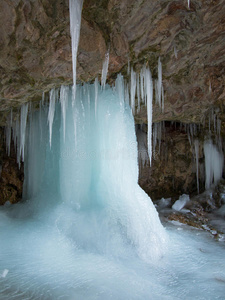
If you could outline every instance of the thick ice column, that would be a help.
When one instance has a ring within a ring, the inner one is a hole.
[[[73,102],[74,104],[76,93],[76,70],[77,58],[77,54],[79,42],[80,33],[81,19],[82,8],[83,4],[83,0],[71,0],[69,1],[70,13],[70,28],[72,43],[72,54],[73,74]]]

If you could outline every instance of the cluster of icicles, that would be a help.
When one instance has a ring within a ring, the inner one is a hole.
[[[130,82],[128,83],[124,80],[122,75],[118,73],[114,88],[119,93],[121,101],[125,101],[130,104],[133,114],[140,111],[140,107],[144,104],[147,108],[148,122],[148,156],[151,164],[152,154],[152,114],[153,92],[154,90],[152,76],[149,67],[145,66],[141,69],[140,74],[135,72],[132,67],[130,71],[128,66],[128,72],[130,72]],[[19,112],[14,116],[12,109],[8,116],[7,121],[6,131],[5,131],[7,152],[10,156],[11,138],[13,138],[14,144],[17,154],[17,161],[20,167],[21,161],[24,161],[24,151],[26,136],[26,127],[28,115],[32,116],[32,103],[31,102],[22,105]],[[49,94],[48,124],[49,128],[49,139],[50,147],[51,149],[52,131],[55,109],[55,104],[58,98],[60,100],[62,112],[64,128],[64,137],[65,135],[65,131],[66,109],[68,104],[68,100],[66,96],[69,88],[68,86],[61,86],[61,89],[52,89]],[[155,80],[155,102],[161,107],[163,112],[164,106],[164,91],[162,83],[162,65],[159,57],[158,62],[158,80]],[[107,51],[102,69],[101,88],[104,89],[106,85],[106,81],[108,69],[109,58],[109,54]],[[98,89],[99,83],[97,77],[94,82],[95,90],[95,111],[97,110],[98,100]],[[45,93],[43,93],[42,99],[39,104],[39,107],[46,105]],[[76,116],[74,113],[74,133],[76,136]],[[76,88],[73,84],[73,93],[76,94]],[[135,100],[137,97],[137,107]],[[73,99],[76,101],[74,96]]]
[[[199,151],[200,145],[199,136],[201,136],[202,128],[204,129],[204,137],[203,149],[205,160],[205,186],[206,190],[210,189],[213,184],[217,184],[222,177],[223,169],[223,148],[221,136],[221,121],[218,116],[218,111],[214,109],[210,109],[209,113],[204,118],[202,124],[175,122],[171,121],[170,126],[173,126],[175,130],[186,133],[189,141],[191,150],[193,154],[196,167],[196,172],[197,190],[199,194]],[[167,153],[162,153],[162,140],[166,141],[166,128],[165,121],[152,123],[152,155],[154,160],[160,155],[167,157]],[[137,135],[139,147],[139,157],[140,167],[144,167],[149,161],[147,153],[146,140],[143,126],[145,126],[143,123],[137,130]],[[168,149],[165,146],[164,152]]]

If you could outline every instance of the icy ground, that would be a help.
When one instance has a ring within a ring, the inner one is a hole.
[[[168,223],[166,229],[170,239],[166,254],[157,261],[147,263],[138,257],[133,245],[128,242],[121,244],[114,248],[110,240],[100,238],[105,232],[104,224],[97,224],[99,220],[90,215],[89,220],[93,232],[89,245],[85,243],[85,236],[89,235],[88,228],[83,222],[87,222],[87,218],[78,220],[78,228],[84,228],[80,235],[72,229],[75,225],[72,220],[75,216],[73,212],[69,212],[65,206],[61,205],[51,212],[47,211],[41,214],[33,214],[28,204],[24,203],[1,208],[0,213],[0,296],[1,300],[70,299],[154,299],[224,299],[225,281],[225,248],[224,243],[216,242],[205,232],[182,225],[178,222]],[[64,227],[64,219],[70,220]],[[94,240],[96,241],[96,246],[90,243]],[[95,226],[101,230],[95,232]]]

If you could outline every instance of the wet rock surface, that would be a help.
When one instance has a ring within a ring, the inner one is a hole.
[[[0,205],[4,205],[7,201],[12,204],[16,203],[22,199],[23,181],[23,165],[22,163],[20,168],[19,168],[16,160],[16,156],[13,145],[12,144],[11,155],[9,156],[7,155],[5,150],[4,139],[4,135],[3,137],[4,132],[2,128],[0,128],[0,134],[1,138],[0,143],[0,164],[1,168],[0,173]]]
[[[143,166],[139,159],[139,184],[149,195],[154,200],[164,197],[171,197],[174,199],[182,194],[188,194],[193,195],[197,193],[196,165],[195,156],[194,143],[190,144],[190,141],[188,137],[188,133],[184,130],[184,126],[178,123],[166,122],[164,129],[162,131],[161,141],[157,143],[155,149],[153,148],[153,157],[151,167],[149,161],[147,153],[147,140],[146,127],[141,126],[143,129],[138,129],[139,133],[137,134],[138,140],[142,138],[145,142],[145,148],[147,160]],[[199,152],[199,183],[200,191],[204,192],[205,171],[203,147],[203,143],[200,143]],[[139,157],[142,150],[139,146]]]
[[[188,122],[202,122],[202,117],[211,105],[219,107],[222,115],[224,110],[225,91],[224,78],[224,51],[225,47],[224,34],[225,27],[224,18],[225,2],[221,0],[213,1],[190,1],[190,9],[185,1],[172,1],[100,0],[85,0],[83,7],[81,34],[78,56],[78,68],[77,72],[78,80],[85,81],[91,80],[100,75],[105,52],[110,48],[109,74],[109,82],[113,81],[116,73],[120,71],[126,76],[128,59],[137,71],[143,64],[147,63],[152,71],[153,78],[157,78],[157,62],[160,55],[163,67],[163,82],[165,93],[165,106],[164,113],[155,105],[154,110],[154,121],[165,120],[178,120]],[[29,100],[40,100],[43,91],[48,91],[54,86],[72,83],[71,44],[69,22],[69,8],[68,1],[52,0],[48,1],[42,0],[33,1],[27,0],[2,0],[0,4],[0,69],[1,79],[0,100],[1,122],[4,123],[4,116],[11,107],[16,107]],[[146,109],[142,107],[141,112],[136,115],[136,119],[146,122]]]

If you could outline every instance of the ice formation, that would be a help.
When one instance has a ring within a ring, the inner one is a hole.
[[[195,153],[196,167],[196,173],[197,189],[199,195],[199,140],[197,139],[195,139],[194,144]]]
[[[71,0],[69,1],[70,13],[70,30],[72,42],[72,54],[73,74],[73,104],[75,100],[76,90],[76,70],[77,58],[77,54],[79,42],[80,33],[81,19],[81,13],[83,5],[83,0]]]
[[[214,184],[216,185],[218,182],[222,177],[224,159],[223,152],[218,149],[216,145],[214,145],[211,139],[204,141],[204,146],[205,166],[205,186],[206,190],[208,189]]]
[[[56,92],[55,88],[54,90],[53,88],[50,92],[50,98],[49,107],[48,116],[49,132],[49,139],[50,147],[51,149],[52,133],[52,129],[54,117],[55,111]]]
[[[189,195],[184,194],[182,195],[181,195],[177,201],[173,204],[172,209],[177,210],[175,211],[179,211],[182,210],[185,205],[190,201],[190,199]]]
[[[102,72],[101,81],[101,85],[103,89],[105,88],[107,76],[108,71],[109,59],[109,49],[105,55],[105,59],[103,63]]]

